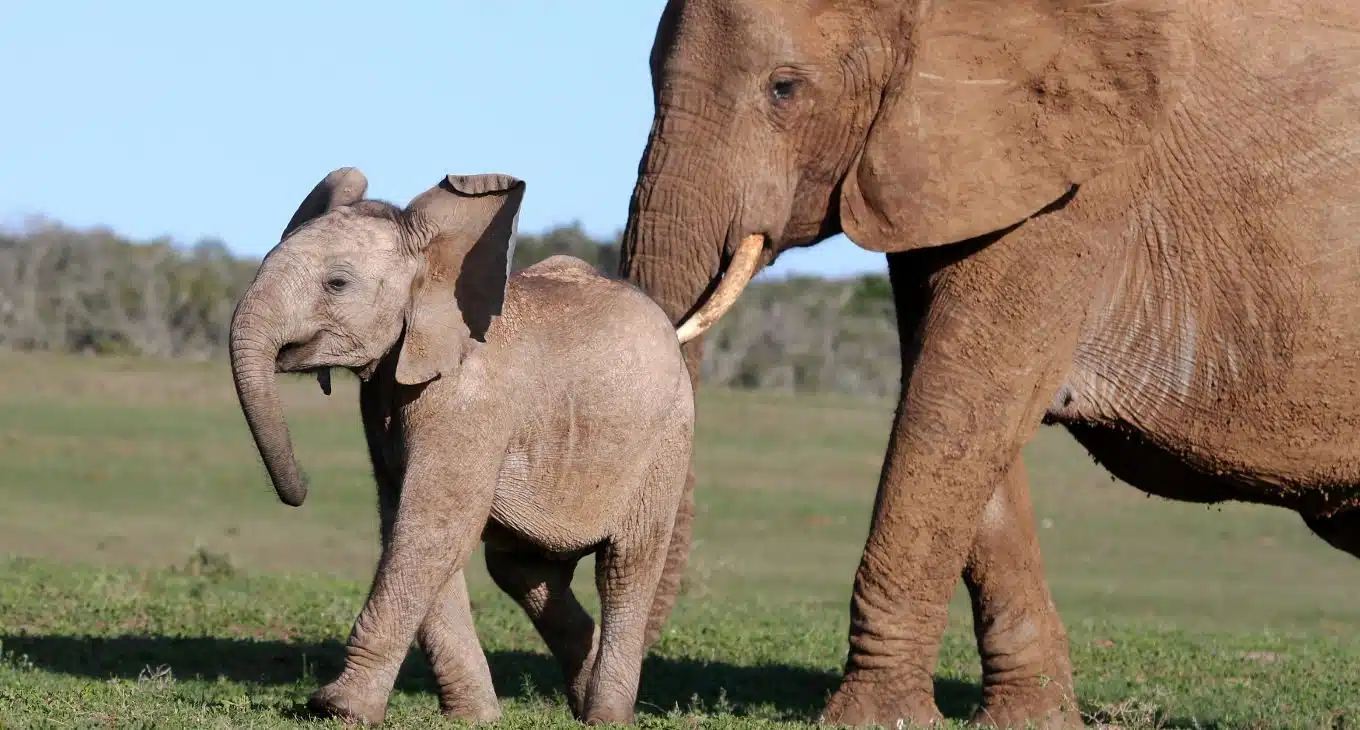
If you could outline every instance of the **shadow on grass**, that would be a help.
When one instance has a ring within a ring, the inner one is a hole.
[[[210,637],[170,637],[148,636],[94,637],[23,635],[0,635],[5,654],[26,656],[33,666],[44,671],[95,679],[135,679],[167,666],[176,680],[217,679],[273,685],[308,684],[307,690],[334,677],[343,666],[344,646],[339,642],[302,643]],[[772,664],[751,666],[651,655],[644,665],[638,708],[661,714],[675,707],[713,710],[722,703],[734,714],[748,714],[748,708],[772,708],[776,714],[791,720],[812,720],[839,682],[839,674],[805,667]],[[497,693],[503,698],[550,697],[563,691],[564,683],[555,661],[546,653],[495,650],[486,652]],[[975,706],[980,691],[976,684],[948,679],[936,679],[936,695],[942,711],[952,717],[966,718]],[[419,651],[410,652],[395,686],[401,692],[435,691],[432,675]]]

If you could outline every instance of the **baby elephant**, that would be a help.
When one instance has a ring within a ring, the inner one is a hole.
[[[449,176],[402,208],[363,198],[368,182],[356,168],[334,170],[307,195],[240,301],[231,327],[231,362],[240,405],[280,500],[297,507],[307,491],[294,457],[274,373],[314,373],[328,395],[330,368],[348,368],[360,378],[360,410],[379,495],[382,553],[370,593],[349,637],[344,670],[310,699],[313,710],[354,721],[380,723],[401,662],[415,638],[434,669],[444,713],[467,719],[495,720],[501,711],[474,628],[462,567],[480,539],[493,580],[523,607],[563,668],[573,715],[590,723],[632,721],[644,648],[644,631],[691,458],[695,402],[674,325],[648,297],[627,283],[607,279],[578,259],[557,255],[511,276],[509,271],[524,183],[504,174]],[[590,552],[597,556],[596,579],[602,606],[599,630],[569,588],[576,562]]]

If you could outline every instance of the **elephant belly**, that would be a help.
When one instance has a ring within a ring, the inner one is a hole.
[[[1116,252],[1090,305],[1067,374],[1046,414],[1046,422],[1063,424],[1113,473],[1143,490],[1175,499],[1205,502],[1233,499],[1285,506],[1308,514],[1329,515],[1360,504],[1360,275],[1359,137],[1360,55],[1349,26],[1300,18],[1297,26],[1256,25],[1261,34],[1238,32],[1234,23],[1204,24],[1202,42],[1218,49],[1202,55],[1180,102],[1137,166],[1128,171],[1132,193],[1120,216]],[[1213,64],[1212,59],[1235,59],[1232,65]],[[1261,9],[1285,6],[1262,0]]]
[[[629,450],[632,439],[619,437],[608,445],[598,442],[605,434],[583,434],[578,431],[573,439],[526,438],[510,447],[498,481],[491,519],[498,527],[492,534],[502,534],[533,545],[548,554],[574,555],[592,549],[610,538],[635,501],[642,470],[634,467],[631,459],[612,458],[616,449]]]
[[[1184,359],[1148,355],[1117,357],[1098,363],[1080,357],[1045,415],[1045,423],[1061,425],[1117,478],[1145,492],[1178,501],[1210,503],[1232,500],[1279,506],[1323,517],[1360,507],[1360,416],[1355,391],[1338,384],[1355,383],[1353,367],[1329,357],[1305,362],[1246,388],[1224,377],[1213,382],[1213,386],[1188,378]],[[1228,371],[1229,364],[1196,365],[1203,371]]]
[[[1201,502],[1236,500],[1276,505],[1322,516],[1360,505],[1360,312],[1353,304],[1360,284],[1360,206],[1332,205],[1342,200],[1339,187],[1305,200],[1297,187],[1261,185],[1252,191],[1271,191],[1263,200],[1211,179],[1213,170],[1180,170],[1155,147],[1143,191],[1128,214],[1123,255],[1113,262],[1088,311],[1067,373],[1046,413],[1045,422],[1062,424],[1114,475],[1147,492],[1174,499]],[[1360,187],[1352,166],[1338,173]]]
[[[1216,453],[1207,453],[1194,450],[1176,451],[1174,443],[1169,446],[1155,441],[1123,424],[1066,423],[1067,431],[1113,476],[1146,493],[1172,500],[1205,504],[1227,501],[1241,501],[1289,508],[1307,516],[1325,517],[1360,511],[1360,484],[1352,474],[1337,480],[1319,480],[1302,470],[1293,471],[1279,467],[1289,459],[1273,458],[1268,449],[1263,449],[1256,460],[1229,461]]]
[[[1095,460],[1116,478],[1146,493],[1172,500],[1206,504],[1238,499],[1248,499],[1248,491],[1195,464],[1193,459],[1186,458],[1152,441],[1125,426],[1073,422],[1065,424],[1067,430],[1091,455]]]

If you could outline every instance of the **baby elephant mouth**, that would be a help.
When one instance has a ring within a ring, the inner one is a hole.
[[[314,357],[315,349],[313,342],[305,343],[288,343],[281,348],[275,359],[276,372],[285,373],[311,374],[315,376],[324,395],[330,396],[332,392],[331,371],[331,366],[325,365],[309,365],[308,362]]]

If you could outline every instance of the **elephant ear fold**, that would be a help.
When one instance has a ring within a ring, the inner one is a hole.
[[[344,167],[332,171],[315,186],[302,202],[283,231],[282,238],[285,238],[295,230],[311,220],[337,207],[353,204],[363,199],[366,192],[368,182],[365,175],[355,167]]]
[[[525,186],[524,182],[506,174],[450,176],[412,201],[408,207],[416,227],[429,233],[429,241],[418,247],[422,261],[412,286],[405,333],[397,365],[397,382],[410,385],[452,375],[470,351],[485,339],[494,317],[502,312],[517,233],[517,223]]]
[[[840,208],[843,229],[851,240],[869,250],[889,252],[943,244],[975,237],[1014,225],[1064,197],[1076,186],[1142,151],[1165,122],[1179,95],[1192,58],[1184,0],[1122,0],[1113,3],[1082,0],[956,0],[937,4],[915,23],[910,55],[890,80],[861,152],[843,184]]]

